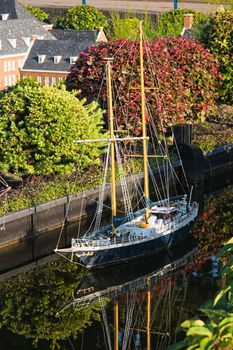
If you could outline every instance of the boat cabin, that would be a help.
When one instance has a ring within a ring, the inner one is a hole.
[[[157,217],[157,219],[161,219],[166,220],[170,218],[171,219],[173,219],[178,213],[177,208],[173,207],[166,207],[162,206],[160,207],[152,207],[150,210],[150,214]]]

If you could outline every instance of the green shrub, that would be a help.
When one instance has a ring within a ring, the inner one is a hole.
[[[214,108],[219,76],[218,71],[218,65],[214,57],[197,42],[181,37],[175,38],[161,38],[151,43],[144,41],[145,53],[144,67],[145,87],[151,90],[146,89],[146,100],[148,113],[147,118],[148,123],[153,119],[154,123],[161,129],[173,124],[187,121],[196,122],[203,121],[207,114],[208,108]],[[102,83],[106,66],[105,57],[114,57],[114,63],[112,67],[112,77],[114,81],[114,89],[113,96],[117,96],[114,107],[115,116],[119,127],[139,135],[141,131],[140,90],[136,87],[140,86],[139,71],[139,42],[121,40],[104,43],[88,49],[86,53],[81,53],[66,81],[69,90],[81,90],[84,97],[91,101],[98,98],[103,109],[106,109],[107,101],[106,89]],[[153,93],[150,92],[153,87]]]
[[[178,9],[176,10],[172,10],[163,13],[159,16],[155,26],[155,33],[156,37],[167,36],[176,36],[181,35],[182,30],[183,26],[183,20],[184,14],[188,14],[189,13],[194,15],[194,24],[196,25],[206,17],[201,13],[199,11],[187,9]]]
[[[101,27],[104,27],[105,31],[108,27],[108,22],[106,16],[102,12],[95,8],[90,6],[85,5],[80,5],[65,11],[62,15],[57,18],[56,23],[56,28],[66,29],[85,30],[97,30]]]
[[[123,18],[116,12],[112,12],[111,15],[111,38],[113,39],[117,39],[124,38],[128,40],[137,40],[139,36],[138,33],[139,21],[142,20],[143,29],[144,37],[148,40],[153,40],[155,37],[154,25],[152,20],[150,16],[146,13],[145,12],[143,16],[137,17],[137,15],[132,15],[128,14],[123,17]]]
[[[102,113],[96,102],[85,106],[85,100],[80,101],[75,97],[74,93],[67,92],[63,85],[60,88],[43,86],[31,79],[25,79],[20,82],[1,97],[0,102],[0,167],[3,172],[11,172],[19,175],[38,174],[69,173],[73,172],[78,164],[81,169],[94,162],[98,162],[100,151],[100,144],[91,145],[75,144],[73,140],[92,138],[99,138],[102,127]]]
[[[222,10],[217,11],[215,15],[210,17],[205,21],[200,22],[194,31],[196,37],[200,41],[209,49],[217,59],[220,65],[220,71],[222,78],[220,88],[220,102],[229,104],[233,104],[233,62],[232,58],[233,52],[233,10],[227,9],[229,10],[220,9]]]
[[[186,336],[184,340],[177,343],[169,347],[168,350],[188,349],[214,349],[231,350],[233,347],[233,260],[232,256],[233,248],[232,240],[219,251],[218,256],[223,258],[227,262],[220,272],[225,281],[224,282],[225,286],[219,291],[214,300],[207,303],[199,309],[202,315],[203,320],[198,318],[184,321],[181,325],[181,329],[186,332]]]
[[[40,21],[45,22],[47,22],[49,17],[48,13],[47,13],[39,8],[37,7],[31,6],[27,4],[24,5],[26,9]]]

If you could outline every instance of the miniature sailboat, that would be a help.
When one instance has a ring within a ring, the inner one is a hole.
[[[81,264],[91,269],[101,268],[107,266],[126,262],[147,256],[157,254],[170,248],[176,245],[186,237],[198,214],[198,203],[192,202],[191,197],[183,196],[169,197],[156,202],[151,202],[149,195],[148,164],[148,141],[146,125],[143,56],[142,25],[140,22],[140,69],[141,91],[142,137],[121,138],[115,135],[114,128],[112,101],[111,70],[111,59],[107,59],[107,71],[109,112],[109,130],[110,138],[107,140],[110,145],[111,169],[111,195],[112,217],[112,224],[101,228],[98,224],[93,232],[89,233],[81,238],[74,238],[72,239],[70,248],[56,248],[55,252],[61,255],[70,255],[72,260],[76,257]],[[117,143],[125,141],[126,140],[136,141],[138,140],[142,141],[143,149],[144,191],[145,207],[135,212],[127,211],[127,216],[117,221],[116,177],[115,172],[115,162],[118,155]],[[95,142],[101,140],[88,140],[85,142]]]

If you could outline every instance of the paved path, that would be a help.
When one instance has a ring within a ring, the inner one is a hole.
[[[86,0],[86,4],[92,6],[96,7],[103,10],[108,10],[112,9],[124,11],[135,11],[135,10],[144,12],[147,11],[151,13],[161,12],[166,11],[173,9],[174,3],[173,1],[161,1],[127,0]],[[45,7],[56,7],[60,8],[69,7],[73,7],[82,4],[82,0],[18,0],[23,4],[27,3],[34,6]],[[194,2],[188,2],[178,1],[178,5],[182,8],[186,8],[198,10],[204,13],[214,12],[219,5],[215,4],[202,3]]]

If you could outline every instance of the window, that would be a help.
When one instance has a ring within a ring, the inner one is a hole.
[[[45,84],[47,87],[50,83],[50,78],[46,76],[45,79]]]
[[[22,68],[23,66],[24,60],[18,60],[18,68]]]
[[[4,61],[4,72],[7,72],[7,61]]]
[[[42,84],[42,77],[41,76],[37,76],[37,82],[40,84]]]
[[[31,38],[29,37],[22,37],[23,40],[27,47],[28,46],[29,47],[31,43]]]
[[[11,71],[11,61],[7,61],[7,71]]]
[[[4,80],[4,85],[7,86],[8,86],[8,77],[9,76],[5,75]]]
[[[8,19],[9,15],[8,13],[6,14],[1,14],[1,17],[2,21],[6,21]]]
[[[76,60],[77,60],[77,56],[72,56],[74,57],[70,57],[70,64],[75,64]]]
[[[54,56],[54,63],[57,64],[60,62],[62,56]]]
[[[16,45],[17,41],[14,37],[13,39],[8,39],[8,41],[12,47],[12,48],[16,48]]]
[[[8,85],[11,86],[12,86],[12,77],[13,76],[9,75],[8,80]]]
[[[38,63],[43,63],[45,61],[46,55],[38,55]]]
[[[15,61],[12,61],[11,64],[11,69],[13,72],[16,68],[15,67]]]
[[[57,81],[56,77],[52,77],[52,85],[55,85],[56,83],[56,79]]]

